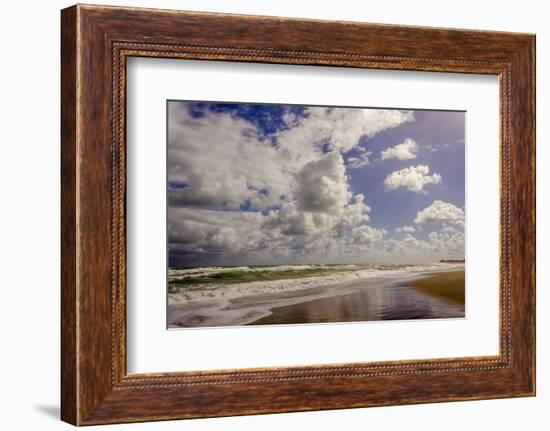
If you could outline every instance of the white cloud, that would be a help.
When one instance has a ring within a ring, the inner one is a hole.
[[[171,184],[168,220],[170,255],[187,263],[243,263],[288,262],[298,258],[303,262],[333,262],[337,260],[364,262],[370,259],[393,259],[395,254],[426,259],[451,253],[460,254],[461,234],[459,221],[444,220],[443,226],[424,240],[413,237],[414,226],[404,226],[396,230],[407,235],[399,241],[388,239],[386,230],[369,226],[371,210],[362,194],[352,195],[346,170],[367,165],[370,153],[362,137],[371,137],[384,130],[413,120],[413,113],[404,111],[307,108],[305,117],[288,112],[283,117],[284,128],[267,137],[253,124],[226,112],[206,111],[192,115],[183,103],[169,103],[169,142],[168,179]],[[442,181],[438,173],[430,174],[428,166],[416,166],[390,174],[384,183],[389,190],[402,187],[421,193],[425,185]],[[358,154],[347,158],[345,165],[343,155],[353,148]],[[430,218],[419,213],[416,222],[422,223]],[[240,211],[243,205],[260,211]]]
[[[297,196],[299,208],[304,211],[319,212],[337,213],[346,205],[351,194],[349,190],[344,163],[341,155],[335,151],[320,159],[310,162],[303,167],[297,174]]]
[[[434,145],[426,145],[425,148],[431,152],[435,152],[439,151],[439,147]]]
[[[366,222],[370,221],[369,213],[371,212],[371,208],[364,203],[364,196],[361,194],[356,194],[353,198],[353,203],[349,203],[344,207],[339,215],[339,222],[337,227],[341,230],[344,229],[359,225]]]
[[[384,181],[385,190],[394,190],[400,187],[404,187],[414,192],[425,192],[423,188],[428,184],[437,184],[441,182],[441,176],[437,173],[430,174],[430,168],[425,165],[417,165],[394,172],[388,175]]]
[[[413,226],[403,226],[395,229],[396,232],[401,233],[414,233],[416,230],[417,229]]]
[[[352,236],[353,242],[365,245],[370,248],[376,243],[382,241],[383,237],[388,232],[384,229],[379,229],[366,225],[361,226],[357,227],[352,230]]]
[[[409,233],[408,232],[402,240],[390,239],[383,243],[385,252],[394,257],[398,256],[405,257],[419,261],[425,260],[436,261],[443,259],[464,259],[465,239],[464,233],[458,229],[449,230],[444,228],[440,230],[431,232],[426,239],[420,239]]]
[[[418,212],[415,220],[417,224],[431,223],[438,223],[439,227],[432,231],[423,240],[411,234],[416,230],[414,226],[405,226],[396,229],[396,232],[405,233],[404,237],[399,240],[391,238],[383,242],[385,252],[393,256],[401,256],[408,259],[437,261],[443,259],[463,259],[465,250],[464,217],[464,211],[452,204],[436,200],[428,207]]]
[[[300,117],[295,113],[290,111],[286,111],[282,116],[282,120],[287,128],[290,128],[295,126],[299,124],[300,122]]]
[[[297,202],[290,202],[285,204],[279,209],[270,210],[263,222],[263,228],[287,236],[301,235],[306,236],[305,240],[307,241],[313,238],[326,237],[333,237],[337,238],[344,237],[347,232],[355,226],[368,222],[370,218],[369,214],[371,210],[368,206],[364,204],[362,195],[356,195],[353,199],[354,203],[349,203],[334,212],[306,211],[302,210],[297,206]]]
[[[435,223],[444,222],[464,227],[464,216],[465,218],[464,210],[450,203],[439,200],[435,200],[430,206],[418,212],[414,222],[418,224],[429,223]]]
[[[353,204],[348,204],[339,215],[325,213],[300,211],[294,202],[286,203],[280,210],[272,210],[266,215],[256,212],[223,211],[194,208],[171,208],[169,214],[170,255],[182,258],[189,264],[193,264],[193,258],[201,259],[223,257],[225,262],[242,263],[243,259],[250,263],[289,262],[296,258],[306,262],[333,261],[340,259],[349,262],[363,262],[373,258],[378,261],[398,262],[402,259],[417,262],[464,257],[464,233],[460,225],[442,223],[441,227],[433,231],[423,240],[407,232],[401,240],[388,239],[386,230],[367,225],[369,208],[363,203],[361,195],[355,195]]]
[[[418,148],[417,142],[410,138],[406,138],[402,143],[386,149],[381,152],[381,160],[393,159],[404,160],[409,160],[417,158]]]
[[[371,152],[364,151],[359,154],[359,155],[347,158],[347,166],[352,169],[356,169],[367,166],[370,164],[369,156],[371,155]]]
[[[294,171],[287,163],[287,158],[271,145],[270,141],[260,136],[256,128],[250,123],[226,113],[207,112],[195,119],[189,112],[185,104],[170,102],[168,110],[169,119],[168,182],[186,185],[170,190],[170,206],[185,206],[213,208],[238,209],[242,203],[249,201],[257,208],[261,209],[279,204],[282,196],[286,196],[292,191]]]
[[[291,236],[296,235],[305,235],[309,236],[322,235],[333,235],[332,231],[334,226],[332,216],[328,214],[320,212],[315,213],[303,211],[298,208],[295,202],[290,202],[284,204],[280,209],[272,210],[269,212],[264,221],[263,227],[267,229],[271,229],[279,232],[283,235]]]
[[[210,256],[223,255],[227,257],[238,256],[243,253],[249,255],[262,252],[269,244],[270,238],[261,231],[262,215],[257,212],[220,211],[195,208],[172,208],[168,212],[168,232],[170,240],[170,256],[185,256],[192,252],[194,258],[201,255]]]
[[[465,240],[465,236],[463,231],[459,229],[455,229],[449,226],[447,226],[438,231],[433,231],[428,236],[432,249],[437,252],[447,255],[451,255],[460,257],[464,257]]]
[[[241,205],[248,202],[253,208],[264,210],[291,200],[295,192],[296,176],[308,163],[322,159],[327,147],[335,152],[343,153],[359,145],[362,136],[370,137],[384,130],[415,119],[411,111],[308,107],[303,117],[289,112],[282,117],[286,127],[272,135],[266,136],[253,124],[228,112],[213,112],[205,109],[198,115],[191,115],[186,104],[173,102],[168,104],[168,134],[169,138],[168,175],[169,182],[181,185],[170,190],[170,206],[187,206],[238,210]]]
[[[281,147],[292,153],[297,151],[296,146],[307,145],[321,146],[326,143],[334,150],[345,153],[358,146],[363,136],[371,137],[382,131],[414,120],[414,115],[412,111],[346,108],[308,107],[306,117],[302,117],[297,124],[293,117],[290,124],[296,124],[295,127],[281,131],[277,135],[277,139]]]

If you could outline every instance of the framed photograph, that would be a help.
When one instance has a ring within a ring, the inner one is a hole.
[[[464,207],[465,177],[465,112],[267,104],[205,102],[169,100],[167,107],[168,146],[167,153],[168,301],[167,328],[219,327],[245,325],[306,324],[389,320],[465,318]],[[373,208],[365,203],[365,196],[376,202],[377,226]]]
[[[62,338],[62,420],[82,425],[528,396],[535,395],[535,35],[523,34],[81,5],[62,10]]]

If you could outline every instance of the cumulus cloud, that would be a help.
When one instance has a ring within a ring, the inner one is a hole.
[[[188,264],[267,263],[291,262],[298,258],[302,262],[333,262],[339,259],[363,262],[370,257],[380,258],[397,255],[416,256],[446,255],[452,252],[460,255],[461,228],[460,221],[442,220],[439,229],[420,239],[410,235],[415,232],[414,226],[404,226],[395,230],[406,235],[397,242],[384,228],[371,226],[371,209],[367,203],[370,196],[351,192],[349,170],[367,166],[369,162],[368,139],[382,131],[415,120],[411,111],[309,107],[302,112],[289,110],[281,115],[278,127],[268,133],[252,120],[246,120],[229,110],[189,109],[190,104],[170,102],[168,106],[168,167],[169,199],[168,224],[170,261]],[[422,193],[426,184],[438,184],[441,176],[420,165],[389,174],[384,183],[387,190],[403,187]],[[434,217],[419,212],[415,222],[426,223]],[[407,160],[406,147],[391,157]],[[410,154],[416,154],[415,146],[407,143]]]
[[[409,160],[417,158],[418,148],[417,142],[410,138],[406,138],[402,143],[386,149],[381,152],[381,160],[393,159],[404,160]]]
[[[226,257],[238,256],[244,253],[251,255],[262,252],[269,243],[269,238],[261,231],[262,213],[254,212],[220,211],[195,208],[171,208],[168,212],[168,228],[170,255],[197,258],[204,256],[214,257],[222,255]]]
[[[382,241],[383,237],[388,232],[384,229],[378,229],[367,225],[363,225],[353,229],[352,234],[353,242],[366,245],[371,248],[375,243]]]
[[[414,113],[409,111],[378,109],[335,108],[325,107],[308,107],[307,114],[296,121],[296,117],[289,120],[294,127],[280,131],[277,135],[277,139],[281,147],[285,149],[291,154],[297,151],[296,144],[317,146],[325,144],[329,145],[330,149],[343,153],[347,152],[358,146],[362,137],[372,137],[382,131],[414,120]]]
[[[310,162],[303,167],[297,174],[297,195],[299,208],[304,211],[334,213],[338,212],[346,205],[351,194],[349,190],[344,163],[341,155],[337,152],[333,152],[318,160]]]
[[[416,228],[413,226],[403,226],[395,229],[396,232],[401,233],[412,233],[416,231]]]
[[[406,234],[402,239],[391,238],[384,241],[383,245],[385,252],[395,256],[401,256],[405,258],[412,258],[436,260],[445,259],[463,259],[465,248],[464,217],[464,211],[452,204],[437,200],[430,205],[416,214],[415,223],[420,224],[433,224],[435,228],[422,238],[412,234],[417,230],[414,226],[404,226],[396,229],[397,232]]]
[[[362,136],[370,137],[384,130],[415,119],[411,111],[308,107],[302,116],[288,111],[283,116],[284,127],[270,135],[262,134],[255,125],[228,112],[214,112],[206,109],[194,116],[186,103],[170,102],[168,106],[168,181],[176,186],[169,189],[170,206],[189,206],[202,208],[237,209],[244,203],[248,203],[254,208],[263,210],[280,205],[293,196],[296,175],[308,163],[322,159],[327,148],[336,153],[343,153],[359,146]]]
[[[388,175],[384,181],[385,190],[394,190],[400,187],[404,187],[411,191],[419,193],[425,193],[424,186],[428,184],[437,184],[441,182],[441,175],[437,173],[430,174],[430,168],[425,165],[419,165],[395,171]]]
[[[431,246],[434,252],[449,256],[456,256],[460,258],[464,258],[465,240],[465,236],[463,231],[459,228],[457,229],[450,226],[446,226],[439,231],[433,231],[428,236]]]
[[[331,216],[322,212],[314,213],[303,211],[298,208],[295,202],[286,203],[279,209],[270,211],[264,221],[264,227],[277,231],[284,235],[290,236],[299,235],[307,235],[311,236],[318,235],[332,235],[333,225]]]
[[[255,208],[262,209],[280,204],[281,196],[287,196],[293,188],[293,168],[288,165],[287,158],[273,147],[268,139],[260,135],[258,131],[251,123],[227,113],[206,112],[197,118],[192,115],[185,104],[177,103],[168,103],[168,182],[177,186],[169,190],[169,206],[186,206],[204,208],[238,209],[242,203],[249,201]]]
[[[311,238],[328,237],[342,237],[353,227],[370,221],[370,207],[363,203],[363,195],[355,195],[353,201],[341,207],[336,211],[331,210],[327,212],[317,211],[305,211],[299,208],[297,202],[290,202],[285,204],[279,209],[270,210],[263,222],[263,227],[274,232],[278,232],[285,236],[303,235]]]
[[[393,256],[409,257],[420,260],[425,259],[433,260],[448,259],[464,259],[465,239],[464,233],[459,229],[450,229],[442,228],[441,230],[430,232],[426,239],[420,239],[409,233],[406,234],[404,238],[400,240],[392,239],[386,240],[383,245],[385,252]]]
[[[465,217],[464,210],[450,203],[439,200],[435,200],[430,206],[418,212],[414,222],[418,224],[431,223],[439,223],[444,222],[460,226],[464,226],[464,219]]]
[[[370,221],[369,213],[371,212],[371,208],[364,203],[364,196],[361,194],[355,194],[351,202],[350,202],[344,207],[339,215],[338,225],[337,226],[339,230],[349,228]]]

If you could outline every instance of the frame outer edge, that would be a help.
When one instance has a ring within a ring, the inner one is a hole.
[[[521,66],[525,68],[524,84],[526,88],[525,100],[526,110],[531,115],[525,115],[523,119],[525,123],[523,126],[527,135],[525,169],[528,173],[526,180],[528,184],[525,203],[530,213],[528,219],[525,258],[526,271],[529,275],[529,285],[524,287],[523,294],[527,296],[526,301],[528,305],[527,314],[527,327],[526,332],[528,346],[525,350],[526,356],[526,376],[527,384],[526,395],[531,396],[536,396],[536,35],[532,35],[527,38],[526,46],[522,53]]]
[[[536,140],[536,81],[536,35],[533,35],[530,45],[530,54],[532,61],[532,74],[531,78],[533,84],[531,100],[532,108],[532,137],[533,153],[531,162],[532,166],[533,189],[532,198],[533,208],[532,212],[533,234],[534,238],[533,249],[534,257],[533,264],[533,284],[532,300],[533,304],[532,331],[533,352],[532,361],[532,369],[531,374],[533,383],[531,395],[536,396],[537,391],[536,372],[537,368],[536,355],[536,286],[537,279],[536,274],[536,243],[537,239],[536,234],[536,191],[537,187],[536,166],[536,155],[537,151]]]
[[[78,312],[77,283],[77,212],[78,198],[77,175],[77,152],[78,58],[78,6],[72,6],[61,11],[61,174],[61,335],[61,402],[60,415],[62,420],[74,425],[79,424],[78,355],[78,335],[77,316]]]
[[[511,254],[512,312],[512,342],[514,346],[511,352],[511,362],[514,373],[514,382],[519,396],[536,396],[536,300],[535,296],[536,274],[536,190],[535,161],[536,149],[535,126],[535,73],[536,67],[535,36],[531,35],[524,39],[523,44],[517,48],[511,60],[512,89],[511,128],[510,134],[513,143],[511,149],[511,222],[513,233]]]

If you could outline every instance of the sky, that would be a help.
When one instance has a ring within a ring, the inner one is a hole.
[[[464,258],[465,190],[465,112],[397,109],[333,107],[267,104],[167,101],[168,150],[167,169],[169,266],[176,267],[222,265],[357,263],[417,263]]]

